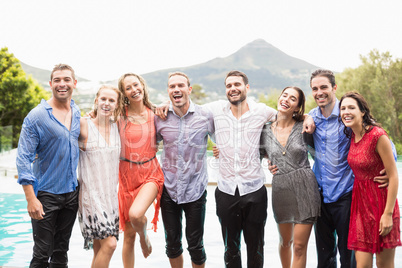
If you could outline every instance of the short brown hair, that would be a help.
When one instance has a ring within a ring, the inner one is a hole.
[[[187,80],[188,87],[190,87],[190,81],[188,76],[184,73],[179,71],[176,71],[172,73],[169,73],[168,79],[169,79],[173,76],[177,75],[185,77]]]
[[[57,71],[70,70],[72,75],[73,80],[76,80],[75,75],[75,73],[72,67],[66,64],[60,64],[62,63],[55,65],[51,73],[51,77],[50,78],[52,79],[50,79],[52,82],[53,74],[53,73]]]
[[[332,87],[334,87],[336,84],[335,80],[335,76],[333,72],[329,70],[323,69],[318,69],[312,73],[310,79],[310,86],[313,79],[317,77],[326,77],[329,81],[330,82]]]
[[[240,71],[234,70],[233,70],[228,73],[227,74],[225,78],[225,84],[226,86],[226,81],[228,77],[233,76],[238,76],[242,77],[244,84],[247,85],[248,83],[248,78],[246,74]]]

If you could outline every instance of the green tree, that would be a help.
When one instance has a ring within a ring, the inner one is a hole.
[[[12,146],[17,147],[20,132],[23,120],[30,110],[38,104],[42,98],[47,99],[49,98],[50,94],[43,89],[31,76],[27,77],[21,66],[19,61],[13,54],[8,52],[8,48],[7,47],[0,49],[0,126],[13,126],[12,137]]]
[[[268,94],[259,93],[258,102],[260,102],[266,104],[266,105],[275,109],[277,109],[277,105],[281,90],[276,90],[272,91]]]
[[[397,147],[398,154],[402,154],[402,128],[401,124],[402,116],[402,63],[401,59],[393,60],[389,52],[381,53],[377,50],[373,50],[366,56],[360,56],[362,63],[359,67],[346,69],[341,73],[336,75],[337,85],[338,83],[337,97],[339,98],[345,93],[349,91],[356,91],[362,94],[370,105],[371,112],[378,122],[380,122]]]
[[[192,86],[191,99],[192,101],[197,104],[203,104],[204,100],[206,97],[207,96],[201,85],[197,84],[195,84]]]

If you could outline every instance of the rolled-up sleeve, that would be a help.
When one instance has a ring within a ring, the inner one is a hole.
[[[38,181],[33,174],[32,164],[35,158],[36,153],[36,149],[38,145],[39,141],[39,136],[35,127],[35,125],[30,122],[29,118],[25,118],[23,123],[18,145],[16,164],[18,172],[18,183],[22,185],[33,185]]]

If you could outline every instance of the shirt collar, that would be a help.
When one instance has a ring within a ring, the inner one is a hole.
[[[42,99],[41,101],[41,105],[43,105],[44,106],[46,110],[51,110],[53,109],[48,103],[46,100]],[[73,108],[75,103],[73,102],[75,101],[71,99],[70,106],[71,107]]]
[[[250,111],[254,110],[257,104],[256,102],[251,99],[247,98],[246,101],[248,105],[248,107]],[[229,100],[224,108],[225,113],[226,112],[230,111],[231,106],[231,102],[230,104]]]
[[[339,106],[339,101],[337,98],[333,109],[330,116],[327,118],[338,117],[340,113]],[[318,110],[318,115],[322,118],[324,118],[324,115],[323,117],[322,112],[319,106],[318,108],[317,106]]]
[[[195,111],[195,105],[191,100],[190,98],[189,100],[190,104],[188,109],[185,115],[183,115],[183,117],[187,115],[189,113],[194,113]],[[169,110],[169,111],[176,115],[177,115],[174,110],[173,107],[172,103],[170,101]]]

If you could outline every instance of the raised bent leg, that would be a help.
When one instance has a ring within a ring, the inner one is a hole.
[[[139,192],[130,208],[129,213],[129,217],[132,225],[136,233],[138,233],[140,238],[140,243],[144,257],[146,258],[150,255],[152,251],[152,247],[148,237],[146,227],[147,229],[147,219],[145,215],[146,212],[157,196],[158,192],[158,188],[153,182],[149,182],[142,186],[141,190]]]

